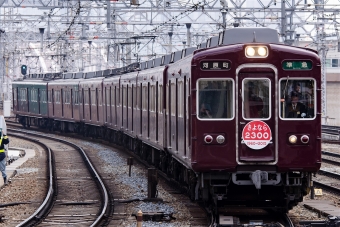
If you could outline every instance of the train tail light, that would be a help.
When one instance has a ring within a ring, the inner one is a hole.
[[[289,135],[289,141],[291,144],[295,144],[297,141],[297,137],[295,135],[291,135],[290,137]]]
[[[301,138],[301,142],[305,144],[307,144],[309,141],[309,137],[307,135],[303,135]]]
[[[219,137],[218,135],[216,139],[217,143],[221,144],[224,143],[225,139],[226,138],[222,135],[219,135]]]
[[[247,46],[245,49],[245,53],[246,57],[251,58],[266,58],[268,55],[268,47],[264,46]]]
[[[213,137],[209,135],[206,135],[204,138],[204,142],[208,144],[212,143],[213,141]]]

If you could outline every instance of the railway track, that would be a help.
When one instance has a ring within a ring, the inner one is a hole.
[[[322,125],[322,137],[324,142],[339,143],[340,143],[340,127],[338,126],[336,126]]]
[[[82,226],[99,226],[108,222],[108,218],[112,213],[110,197],[103,181],[92,165],[82,148],[74,144],[67,141],[23,130],[8,129],[12,136],[31,141],[40,145],[48,152],[47,159],[48,172],[47,170],[48,187],[45,200],[36,211],[28,218],[16,226],[35,226],[39,224],[39,226],[63,225]]]
[[[324,189],[338,195],[340,195],[340,174],[326,170],[324,169],[326,168],[323,168],[318,171],[318,175],[320,175],[323,177],[313,177],[313,182],[316,187]],[[324,151],[322,151],[322,162],[336,167],[340,166],[340,154],[332,152]]]

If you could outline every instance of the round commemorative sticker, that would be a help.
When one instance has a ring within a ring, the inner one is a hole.
[[[242,135],[245,145],[252,149],[258,150],[263,148],[267,146],[270,142],[272,138],[271,130],[270,128],[265,122],[261,121],[252,121],[248,123],[247,123],[243,129]]]

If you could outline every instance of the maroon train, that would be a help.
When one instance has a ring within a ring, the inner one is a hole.
[[[175,179],[188,187],[191,196],[198,200],[213,201],[217,204],[275,207],[286,210],[290,209],[303,199],[310,189],[312,174],[319,170],[321,162],[321,63],[316,51],[304,48],[283,45],[279,43],[277,31],[266,28],[237,28],[228,30],[200,45],[197,50],[190,48],[153,61],[140,63],[138,71],[127,68],[84,73],[67,73],[61,78],[48,79],[50,75],[31,75],[26,80],[13,82],[13,102],[14,112],[24,126],[35,125],[61,131],[80,132],[87,136],[103,137],[113,142],[126,146]]]

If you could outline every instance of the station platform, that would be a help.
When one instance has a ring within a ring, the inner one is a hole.
[[[14,157],[16,158],[11,164],[6,166],[6,172],[8,180],[10,180],[16,173],[16,169],[29,159],[34,157],[35,155],[35,151],[32,149],[25,149],[21,148],[9,147],[8,154],[8,156],[13,155],[14,153],[14,155],[18,154],[18,157]],[[0,187],[1,189],[4,185],[3,179],[0,172]],[[20,157],[19,155],[20,153]]]

